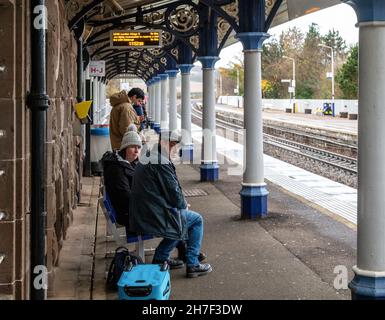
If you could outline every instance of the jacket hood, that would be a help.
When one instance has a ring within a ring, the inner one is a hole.
[[[121,92],[113,94],[110,98],[110,103],[112,107],[114,107],[123,103],[130,103],[130,101],[127,95],[124,91]]]

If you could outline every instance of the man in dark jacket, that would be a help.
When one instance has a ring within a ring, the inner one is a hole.
[[[187,277],[198,277],[209,273],[213,270],[209,264],[200,264],[199,256],[203,235],[203,219],[201,215],[195,212],[187,210],[187,204],[177,177],[175,168],[170,159],[171,150],[180,142],[180,137],[170,132],[162,132],[159,144],[155,146],[146,159],[141,158],[135,170],[130,201],[130,230],[164,238],[155,251],[153,263],[162,263],[169,260],[171,252],[181,240],[186,240],[187,244],[186,256],[187,264]]]
[[[104,155],[102,160],[104,172],[104,182],[105,186],[117,215],[117,222],[122,225],[127,226],[129,225],[129,200],[131,191],[132,181],[142,145],[141,137],[135,131],[130,131],[125,134],[123,138],[121,147],[119,152],[109,152]]]

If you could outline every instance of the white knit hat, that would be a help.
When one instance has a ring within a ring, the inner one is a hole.
[[[130,131],[134,132],[138,132],[137,126],[134,124],[130,124],[127,129],[127,132],[131,132]]]
[[[142,147],[142,141],[138,133],[132,131],[128,131],[124,136],[122,140],[122,145],[121,143],[120,151],[124,150],[125,149],[130,146],[137,146]]]

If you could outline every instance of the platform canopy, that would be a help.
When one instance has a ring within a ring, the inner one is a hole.
[[[234,37],[238,30],[238,0],[66,0],[66,12],[70,28],[74,31],[78,30],[77,35],[82,34],[84,45],[84,54],[86,62],[93,60],[106,60],[107,80],[122,74],[134,74],[145,81],[166,70],[176,69],[177,64],[183,64],[182,57],[182,47],[190,46],[192,54],[191,59],[193,63],[198,56],[202,55],[200,42],[206,26],[213,12],[217,15],[218,45],[216,54],[218,55],[223,48],[236,42]],[[271,27],[276,26],[304,15],[341,3],[341,0],[265,0],[266,15],[265,32]],[[163,47],[159,48],[136,48],[118,49],[110,47],[110,32],[114,30],[162,30]]]

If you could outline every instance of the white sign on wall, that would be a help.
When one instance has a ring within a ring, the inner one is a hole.
[[[90,61],[89,68],[89,76],[92,77],[105,77],[105,61]]]

